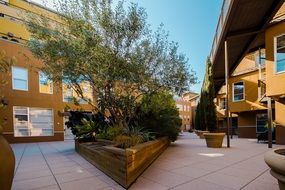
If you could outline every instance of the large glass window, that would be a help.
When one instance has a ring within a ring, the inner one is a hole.
[[[277,74],[278,73],[281,72],[285,72],[285,35],[283,35],[276,38],[276,56],[275,63],[276,61],[275,65]]]
[[[45,74],[41,71],[39,73],[39,89],[40,93],[45,93],[52,94],[53,92],[53,83],[52,81],[48,79],[47,75]]]
[[[265,113],[263,114],[257,114],[256,117],[256,132],[259,133],[265,132],[267,130],[265,126],[266,126],[267,122],[267,114]]]
[[[52,136],[53,134],[53,110],[51,109],[39,108],[31,108],[27,107],[15,106],[14,109],[14,135],[15,137],[28,136]]]
[[[242,82],[236,82],[238,83],[234,83],[233,86],[233,102],[235,102],[239,101],[244,100],[244,83]]]
[[[18,67],[12,67],[12,77],[13,89],[18,90],[23,90],[27,91],[28,89],[28,70],[24,68]]]

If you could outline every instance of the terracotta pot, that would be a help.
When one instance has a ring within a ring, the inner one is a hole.
[[[225,134],[226,133],[205,133],[203,134],[206,140],[207,146],[207,147],[212,148],[221,148],[222,146],[223,141]]]
[[[274,149],[269,151],[265,154],[265,155],[264,159],[266,163],[271,169],[270,174],[278,180],[279,188],[281,190],[285,190],[285,149]]]
[[[11,190],[14,175],[15,163],[15,157],[12,149],[9,144],[6,140],[2,135],[2,131],[3,131],[2,127],[0,126],[0,168],[0,189],[3,190]]]

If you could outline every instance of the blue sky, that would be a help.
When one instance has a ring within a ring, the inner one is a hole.
[[[154,31],[158,27],[160,23],[163,23],[166,31],[169,31],[169,40],[178,42],[180,47],[179,51],[185,54],[189,59],[189,63],[191,67],[196,73],[200,83],[192,86],[190,90],[200,93],[201,84],[203,80],[205,69],[205,64],[206,58],[211,50],[211,46],[222,4],[223,0],[126,0],[126,2],[134,2],[145,8],[148,15],[148,22]],[[39,3],[43,0],[32,0]],[[45,0],[45,2],[49,3],[53,0]]]

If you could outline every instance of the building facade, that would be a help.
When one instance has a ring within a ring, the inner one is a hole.
[[[285,144],[285,59],[285,4],[283,0],[267,1],[262,4],[258,0],[245,1],[241,0],[239,1],[225,0],[223,6],[212,48],[211,55],[211,59],[214,65],[214,76],[216,91],[216,100],[218,115],[222,126],[226,125],[225,120],[225,102],[228,101],[228,110],[230,114],[237,117],[238,133],[239,137],[254,138],[260,133],[267,131],[266,125],[271,123],[276,134],[276,144]],[[228,96],[226,92],[223,88],[228,88]],[[225,69],[228,69],[229,77],[227,75]],[[224,85],[228,80],[228,86]]]
[[[233,134],[237,134],[241,138],[256,138],[258,134],[266,131],[265,126],[267,122],[267,104],[265,96],[265,85],[261,85],[265,83],[265,58],[264,49],[262,49],[251,53],[244,57],[233,73],[229,76],[229,103],[228,103],[231,120],[231,124],[233,132]],[[226,87],[224,84],[219,91],[216,96],[216,100],[218,123],[219,129],[223,129],[225,132],[227,124],[225,111],[227,103],[226,94]]]
[[[193,98],[197,97],[198,94],[193,92],[186,92],[188,93],[184,93],[181,97],[175,99],[176,103],[176,105],[179,111],[179,116],[182,120],[181,131],[188,131],[194,127],[194,120],[195,116],[193,115],[195,111],[193,109],[195,106],[192,100]]]
[[[5,103],[6,108],[0,111],[0,116],[3,121],[4,135],[9,142],[27,142],[50,141],[64,140],[66,135],[70,135],[70,131],[65,126],[65,119],[62,114],[65,109],[80,110],[86,110],[91,111],[92,109],[86,102],[79,98],[69,85],[64,83],[56,84],[49,80],[41,70],[44,65],[40,60],[36,59],[25,45],[30,36],[25,27],[22,18],[26,11],[45,16],[50,19],[56,19],[56,15],[54,12],[34,3],[22,0],[0,1],[0,49],[6,56],[15,60],[11,68],[11,73],[1,73],[0,80],[5,80],[6,84],[1,87],[1,93],[4,97],[1,101]],[[84,84],[84,93],[88,96],[92,96],[92,90],[90,86]],[[80,105],[73,105],[74,98],[78,101]]]

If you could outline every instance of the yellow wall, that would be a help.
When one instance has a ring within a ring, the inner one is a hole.
[[[275,122],[277,123],[276,132],[276,143],[279,144],[285,144],[285,102],[284,98],[285,94],[285,72],[281,73],[275,73],[275,37],[285,33],[285,21],[279,23],[274,25],[267,29],[265,34],[266,46],[266,56],[267,54],[266,61],[266,92],[267,96],[271,96],[275,101]],[[285,7],[282,8],[285,9]]]
[[[285,99],[281,100],[283,101],[279,100],[280,101],[275,101],[275,111],[276,109],[275,119],[278,124],[285,126],[285,118],[284,120],[285,114]]]
[[[285,34],[285,23],[284,21],[282,22],[277,24],[273,26],[266,30],[266,92],[267,96],[276,96],[285,95],[285,73],[276,74],[275,72],[274,51],[274,37],[283,34]]]
[[[62,23],[58,15],[51,11],[31,3],[21,0],[10,0],[9,2],[9,6],[2,4],[0,4],[0,12],[4,14],[4,17],[0,17],[0,36],[6,35],[9,32],[13,33],[16,39],[18,39],[29,40],[30,36],[30,35],[26,28],[25,27],[23,20],[27,17],[27,12],[33,13],[39,16],[45,17],[50,19],[53,23]]]
[[[254,72],[247,73],[242,75],[231,77],[229,80],[229,98],[230,96],[229,102],[229,106],[230,112],[240,112],[247,111],[262,110],[267,109],[266,105],[259,102],[258,93],[258,71],[254,71]],[[244,90],[245,96],[244,100],[236,102],[233,102],[233,84],[237,82],[244,82]]]

